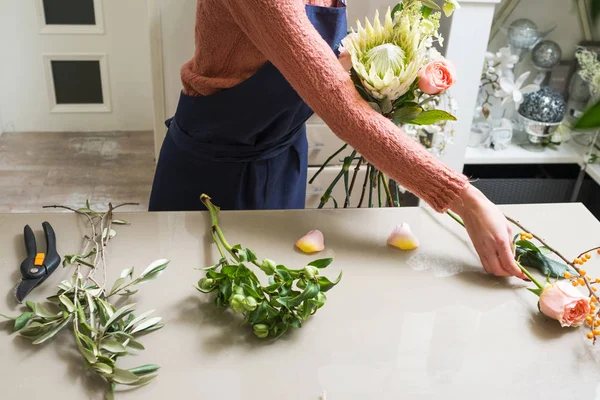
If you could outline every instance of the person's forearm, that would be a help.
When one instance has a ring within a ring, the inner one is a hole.
[[[373,110],[358,94],[348,74],[339,63],[334,54],[307,18],[302,0],[224,0],[234,19],[257,47],[282,73],[307,104],[318,114],[337,136],[348,143],[378,168],[439,211],[446,211],[468,184],[467,179],[441,163],[425,149],[390,121]]]

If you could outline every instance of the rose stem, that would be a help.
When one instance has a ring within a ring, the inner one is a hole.
[[[344,162],[341,170],[326,190],[324,194],[322,195],[320,203],[318,207],[320,210],[327,203],[335,186],[344,174],[348,171],[353,159],[356,154],[356,150],[349,156],[344,158]]]
[[[544,289],[544,286],[539,283],[531,274],[526,268],[521,265],[519,261],[515,261],[517,265],[526,276],[540,289]]]
[[[394,181],[394,185],[395,189],[396,199],[394,202],[394,206],[396,207],[400,207],[400,191],[398,183]]]
[[[359,171],[362,163],[363,163],[364,159],[363,157],[359,157],[358,162],[354,170],[352,178],[350,185],[349,192],[349,196],[352,194],[353,188],[355,184],[356,178]]]
[[[331,155],[313,176],[309,182],[309,184],[312,184],[314,180],[324,169],[329,163],[335,157],[343,151],[344,151],[348,144],[344,144],[341,148]]]
[[[348,208],[348,207],[350,203],[349,181],[349,171],[345,169],[344,174],[344,184],[345,194],[344,207],[342,208]]]
[[[381,171],[378,172],[377,181],[378,200],[379,208],[383,207],[382,206],[382,196],[381,192],[382,182],[382,176]]]
[[[362,204],[365,196],[366,190],[367,185],[370,173],[371,166],[368,162],[367,164],[367,169],[363,185],[360,199],[359,203],[358,208],[362,207]]]
[[[389,185],[389,181],[385,174],[382,174],[382,178],[383,184],[388,200],[388,206],[391,207],[393,206],[393,200],[390,189]]]
[[[370,177],[369,192],[368,207],[371,208],[373,207],[373,190],[375,186],[375,180],[377,172],[376,167],[372,166],[369,177]]]

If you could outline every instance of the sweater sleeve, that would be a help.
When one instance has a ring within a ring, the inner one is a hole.
[[[315,111],[339,138],[349,144],[375,166],[440,212],[445,212],[468,184],[467,178],[443,164],[393,123],[372,109],[358,94],[349,75],[340,64],[335,55],[308,19],[303,0],[223,0],[234,20],[257,48],[273,63],[307,104]]]

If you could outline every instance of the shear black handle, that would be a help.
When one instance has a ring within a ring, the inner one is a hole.
[[[43,222],[42,226],[44,230],[46,241],[46,254],[44,262],[48,274],[52,273],[60,263],[60,257],[57,251],[56,244],[56,240],[55,233],[51,225],[47,222]]]
[[[46,273],[45,268],[41,267],[36,267],[34,263],[37,252],[36,240],[33,232],[29,225],[26,225],[24,229],[24,237],[25,245],[27,253],[27,257],[21,264],[20,268],[21,274],[23,278],[32,279],[38,278],[42,276]]]

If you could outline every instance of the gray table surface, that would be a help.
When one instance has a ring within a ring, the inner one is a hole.
[[[323,230],[327,249],[316,257],[333,256],[335,261],[325,274],[333,278],[343,269],[343,281],[328,294],[328,303],[303,327],[274,342],[255,339],[246,326],[240,326],[239,316],[215,308],[210,297],[199,293],[192,287],[203,274],[193,268],[208,266],[218,259],[207,234],[208,213],[120,213],[133,225],[118,228],[118,234],[109,246],[109,279],[114,279],[122,269],[134,266],[140,271],[158,257],[172,260],[162,277],[141,287],[134,299],[138,310],[155,309],[167,326],[143,338],[145,352],[122,359],[124,368],[152,362],[162,366],[158,379],[143,388],[118,392],[117,399],[316,399],[325,391],[329,400],[374,399],[600,399],[599,346],[592,347],[582,330],[565,329],[537,314],[536,297],[522,288],[529,284],[514,278],[497,278],[484,273],[464,230],[446,216],[419,208],[411,209],[274,211],[270,212],[224,212],[220,217],[229,242],[240,242],[256,251],[261,258],[271,258],[296,269],[314,258],[293,250],[295,240],[311,229]],[[10,324],[3,322],[0,326],[0,359],[1,399],[101,399],[103,386],[82,369],[83,361],[73,349],[70,332],[64,332],[43,346],[33,346],[19,335],[10,335]],[[44,219],[55,226],[60,254],[78,252],[84,230],[81,218],[71,214],[0,214],[0,312],[15,315],[21,310],[12,297],[12,290],[19,277],[18,266],[25,255],[21,235],[24,224],[31,224],[43,244],[40,232]],[[600,223],[580,204],[509,206],[502,209],[570,256],[600,243]],[[421,248],[405,253],[385,244],[393,226],[407,221],[421,241]],[[70,275],[70,270],[60,269],[28,298],[37,302],[54,293],[56,284]],[[600,260],[586,267],[596,276],[600,274]]]

